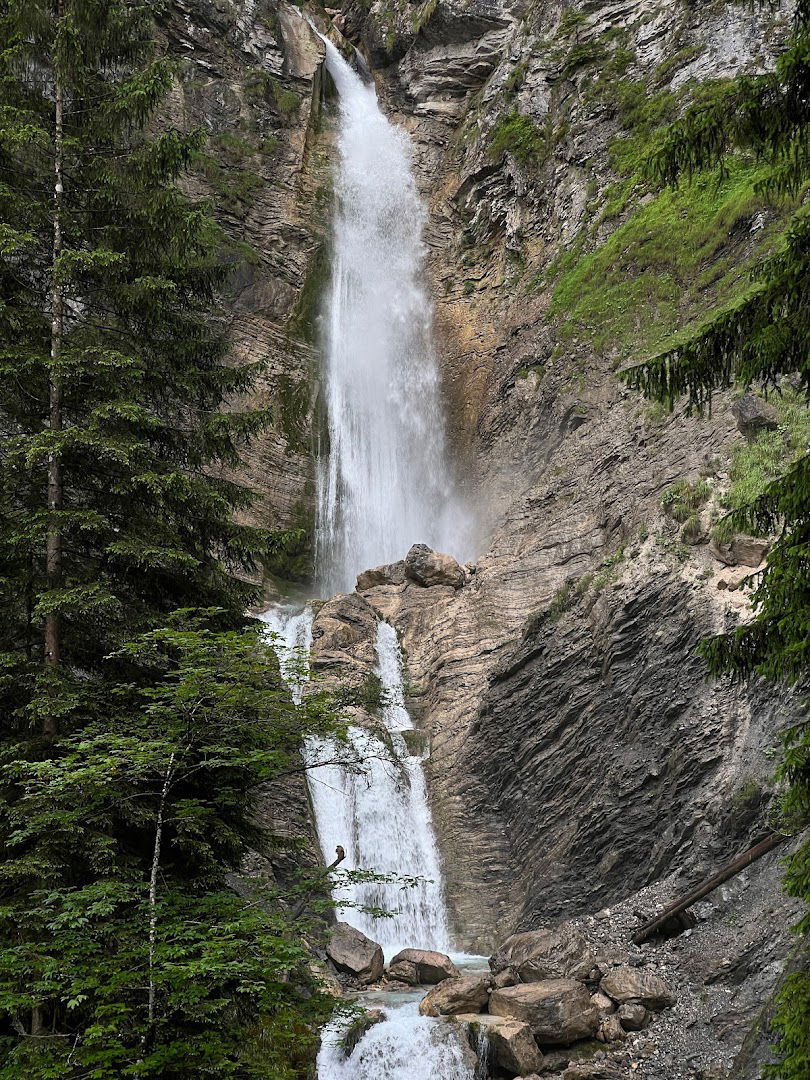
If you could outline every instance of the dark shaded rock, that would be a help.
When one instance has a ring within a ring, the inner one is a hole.
[[[333,929],[326,950],[329,957],[338,969],[350,975],[363,985],[375,982],[381,978],[384,968],[384,961],[382,948],[355,928],[344,922],[338,922]]]
[[[452,556],[434,551],[425,544],[416,544],[411,547],[406,556],[404,566],[405,577],[418,584],[427,587],[442,585],[458,589],[464,584],[465,575],[457,561]]]
[[[617,1014],[622,1025],[627,1031],[632,1031],[641,1030],[644,1026],[647,1014],[646,1008],[640,1003],[628,1002],[621,1005]]]
[[[735,418],[739,430],[748,437],[754,436],[763,430],[775,430],[778,426],[778,418],[775,408],[767,402],[750,393],[744,395],[731,405],[731,411]]]
[[[489,979],[475,975],[445,980],[427,993],[420,1003],[419,1011],[422,1016],[437,1016],[479,1012],[486,1006],[489,996]]]
[[[404,949],[392,958],[389,970],[402,963],[412,965],[416,970],[417,977],[416,981],[421,984],[435,984],[450,978],[458,978],[460,973],[447,955],[437,951],[414,949]]]
[[[652,1009],[659,1009],[674,1005],[675,998],[667,984],[659,977],[642,969],[624,966],[614,969],[601,980],[600,989],[620,1004],[630,1001],[638,1002]]]
[[[490,959],[490,967],[494,974],[511,967],[523,983],[554,979],[574,978],[585,981],[596,960],[584,936],[578,928],[569,923],[564,923],[552,929],[542,929],[516,934],[507,939]]]
[[[574,980],[560,979],[509,987],[493,991],[490,998],[489,1011],[494,1015],[511,1017],[527,1023],[531,1028],[540,1045],[568,1044],[595,1035],[599,1027],[600,1019],[598,1009],[592,1004],[589,993],[583,984]]]

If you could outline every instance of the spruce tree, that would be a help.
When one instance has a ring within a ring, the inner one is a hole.
[[[321,999],[308,972],[308,953],[290,896],[259,884],[232,888],[249,845],[279,843],[255,824],[257,791],[300,768],[304,733],[333,734],[332,710],[314,696],[302,710],[293,710],[271,654],[244,613],[256,593],[249,574],[272,539],[266,532],[234,522],[252,494],[219,476],[266,417],[227,410],[228,398],[249,388],[255,372],[226,363],[227,341],[213,314],[225,271],[224,237],[205,207],[183,195],[182,179],[203,141],[162,122],[159,109],[172,79],[172,64],[156,50],[152,3],[133,0],[8,0],[0,3],[0,607],[0,1077],[21,1077],[296,1077],[306,1075]]]
[[[25,3],[14,0],[0,8],[0,196],[2,301],[0,305],[0,425],[4,466],[0,547],[4,619],[0,640],[19,679],[61,680],[60,668],[94,673],[120,642],[176,607],[216,605],[241,611],[252,595],[243,578],[263,540],[256,531],[234,524],[234,512],[250,503],[249,493],[212,475],[210,465],[237,462],[237,444],[262,418],[223,414],[222,402],[248,385],[252,372],[223,363],[226,342],[207,315],[222,275],[221,236],[206,210],[185,197],[176,184],[200,146],[200,136],[168,128],[150,136],[145,130],[170,85],[171,65],[154,50],[150,5],[80,0]],[[54,736],[60,717],[40,703],[37,720],[46,736]],[[20,652],[30,655],[33,666],[19,669]]]
[[[728,309],[715,314],[695,335],[668,352],[623,373],[630,385],[671,406],[685,395],[691,408],[701,409],[710,404],[713,392],[736,385],[758,386],[778,393],[786,380],[810,396],[810,214],[804,205],[793,216],[779,249],[758,265],[748,293]],[[670,185],[701,170],[722,167],[732,152],[752,156],[767,168],[758,190],[775,198],[802,193],[810,179],[810,4],[800,0],[793,37],[773,72],[719,86],[666,132],[648,166],[649,176]],[[802,455],[752,502],[730,514],[729,527],[777,537],[753,595],[754,618],[733,633],[708,640],[701,648],[711,672],[745,678],[761,675],[773,680],[805,685],[810,675],[810,454]],[[799,959],[782,992],[775,1024],[780,1061],[770,1071],[786,1080],[805,1080],[810,1074],[810,976],[807,953],[810,910],[797,926]],[[805,826],[810,820],[810,723],[806,720],[783,732],[784,754],[778,775],[786,784],[784,811]],[[810,840],[806,840],[788,863],[786,889],[810,904]]]

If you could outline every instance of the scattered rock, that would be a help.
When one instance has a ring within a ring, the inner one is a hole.
[[[405,961],[394,962],[392,961],[386,970],[386,974],[390,979],[410,985],[416,985],[420,982],[417,968],[415,964]]]
[[[419,1006],[419,1013],[424,1016],[437,1016],[479,1012],[486,1006],[489,996],[490,979],[476,975],[447,979],[439,984],[426,994]]]
[[[774,407],[767,402],[748,392],[731,405],[731,411],[736,421],[738,429],[747,437],[752,437],[765,430],[775,430],[778,426],[778,416]]]
[[[361,984],[366,985],[377,981],[381,978],[384,968],[384,961],[382,948],[355,928],[344,922],[337,922],[333,929],[326,950],[328,955],[338,969],[351,975]]]
[[[627,1033],[621,1023],[618,1015],[614,1013],[602,1018],[597,1037],[606,1042],[624,1041],[627,1037]]]
[[[460,973],[447,955],[436,951],[413,949],[404,949],[394,956],[389,967],[389,974],[394,966],[401,963],[411,965],[416,968],[417,982],[421,984],[435,984],[450,978],[458,978]]]
[[[409,549],[404,562],[404,571],[405,577],[425,587],[440,585],[450,586],[457,589],[462,587],[466,577],[458,562],[452,556],[434,551],[425,544],[415,544]]]
[[[626,1031],[634,1031],[641,1030],[644,1026],[647,1015],[645,1007],[641,1003],[628,1002],[621,1005],[618,1011],[618,1017]]]
[[[614,1001],[607,995],[599,991],[591,996],[591,1000],[595,1007],[599,1010],[600,1014],[606,1015],[615,1012],[617,1007]]]
[[[543,1056],[536,1043],[529,1025],[521,1021],[487,1014],[463,1015],[456,1017],[459,1021],[468,1023],[475,1033],[482,1030],[486,1033],[493,1064],[511,1073],[523,1076],[528,1073],[536,1072],[543,1065]]]
[[[508,967],[494,975],[492,980],[492,984],[495,989],[499,989],[505,987],[517,984],[519,980],[514,968]]]
[[[511,1017],[528,1023],[540,1044],[565,1044],[596,1035],[599,1025],[599,1011],[592,1003],[586,987],[582,983],[569,979],[559,979],[538,982],[495,990],[490,997],[489,1010],[494,1015]]]
[[[630,1001],[638,1002],[652,1009],[661,1009],[674,1004],[674,996],[664,980],[654,974],[635,968],[625,966],[614,969],[601,980],[600,989],[620,1004]]]
[[[383,565],[363,571],[357,576],[356,589],[361,592],[382,585],[399,585],[404,583],[405,577],[405,565],[404,560],[393,563]]]
[[[571,978],[583,980],[587,978],[595,963],[595,958],[580,930],[568,922],[551,929],[540,929],[510,936],[490,959],[491,970],[496,974],[508,967],[514,969],[521,981],[526,982]]]

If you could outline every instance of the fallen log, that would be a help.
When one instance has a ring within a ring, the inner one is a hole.
[[[670,919],[688,908],[727,880],[743,870],[789,837],[774,833],[755,845],[701,885],[668,907],[655,918],[640,928],[632,938],[633,945],[641,945],[648,941]]]

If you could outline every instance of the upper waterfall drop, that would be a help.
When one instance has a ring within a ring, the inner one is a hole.
[[[437,364],[432,341],[432,307],[422,281],[425,246],[421,240],[426,214],[411,172],[410,145],[407,134],[390,123],[379,108],[373,85],[366,84],[326,38],[326,66],[338,89],[340,113],[331,281],[326,299],[323,335],[325,359],[324,388],[328,441],[319,463],[316,545],[316,569],[323,594],[352,590],[358,571],[402,558],[410,545],[419,541],[462,558],[468,556],[469,519],[454,486],[448,460]]]

